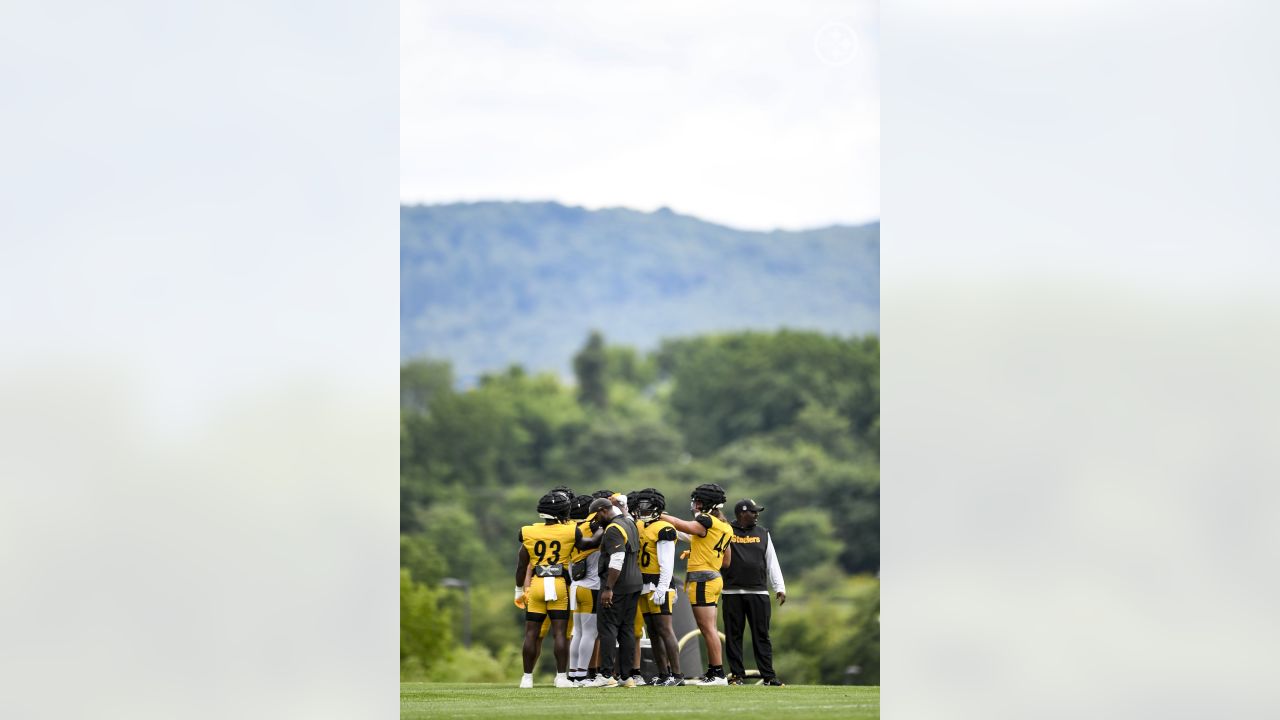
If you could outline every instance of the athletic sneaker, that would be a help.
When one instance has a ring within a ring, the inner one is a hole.
[[[642,686],[647,684],[643,677],[637,674],[630,676],[629,680],[633,683],[631,686]]]
[[[665,680],[660,676],[653,676],[648,680],[647,684],[651,686],[660,686],[664,684]]]
[[[685,686],[686,684],[685,679],[671,676],[661,683],[661,685],[666,686]]]
[[[696,683],[700,686],[726,686],[729,684],[726,678],[721,676],[705,678],[702,682]]]
[[[519,686],[520,689],[528,689],[533,687],[533,683],[532,676],[527,675],[522,677]]]
[[[786,685],[775,677],[773,678],[768,678],[762,681],[761,684],[767,686],[771,686],[782,687]]]
[[[744,685],[743,679],[735,674],[731,674],[727,679],[727,684],[733,686],[740,686]]]
[[[576,682],[568,679],[567,677],[557,676],[554,682],[554,687],[559,688],[572,688],[578,686]]]
[[[617,687],[617,681],[610,677],[598,673],[594,678],[586,682],[582,687]]]

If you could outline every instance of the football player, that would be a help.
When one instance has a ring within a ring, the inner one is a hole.
[[[633,625],[634,650],[629,671],[625,677],[629,677],[637,686],[642,686],[647,683],[640,672],[642,657],[642,649],[641,645],[645,630],[643,615],[639,610],[639,603],[638,603]],[[625,495],[622,499],[621,509],[628,513],[639,529],[639,515],[636,507],[639,491],[633,490]],[[640,566],[640,558],[638,553],[636,559],[636,565]]]
[[[575,687],[567,678],[568,652],[567,624],[569,619],[568,572],[566,565],[571,552],[583,538],[576,524],[567,522],[570,504],[569,496],[561,491],[544,494],[536,508],[544,523],[524,526],[518,533],[519,548],[515,576],[515,594],[517,601],[524,597],[526,613],[526,626],[523,647],[523,675],[519,688],[533,687],[533,669],[540,641],[539,632],[544,621],[550,617],[557,674],[554,683],[556,687]],[[523,585],[530,564],[533,568],[532,582],[527,591]]]
[[[598,566],[592,557],[598,550],[598,546],[602,533],[592,533],[590,524],[595,515],[587,511],[594,497],[588,495],[578,495],[571,501],[570,518],[576,522],[582,541],[571,554],[570,563],[572,582],[570,589],[570,607],[575,631],[570,641],[569,656],[569,679],[580,686],[591,680],[596,673],[596,668],[590,664],[597,643],[596,608],[599,592]]]
[[[640,603],[640,612],[646,625],[659,675],[652,679],[652,684],[663,686],[681,686],[685,684],[679,665],[679,648],[672,624],[672,607],[676,593],[671,587],[675,558],[676,530],[672,524],[660,518],[665,508],[665,496],[653,487],[639,492],[635,504],[641,527],[641,552],[639,558],[643,581]]]
[[[695,620],[706,644],[709,666],[704,676],[691,684],[706,686],[728,685],[722,662],[722,648],[717,629],[717,604],[723,585],[720,569],[730,565],[732,558],[731,540],[733,532],[721,509],[726,499],[724,489],[717,483],[700,484],[692,493],[690,506],[694,516],[692,520],[684,520],[664,513],[659,517],[689,537],[690,546],[685,585],[685,591],[691,605]]]
[[[542,639],[546,637],[551,628],[551,620],[548,616],[540,627],[539,640],[535,645],[535,649],[533,661],[536,666],[542,647]],[[574,600],[572,586],[570,590],[570,606],[571,612],[566,629],[566,634],[570,642],[570,649],[572,653],[572,643],[574,635],[574,618],[572,612],[572,608]],[[548,492],[553,493],[559,492],[568,496],[571,506],[576,496],[574,491],[566,485],[559,485]],[[523,585],[527,594],[533,575],[533,565],[530,565],[527,570]],[[521,610],[525,609],[524,599],[523,597],[515,602]]]

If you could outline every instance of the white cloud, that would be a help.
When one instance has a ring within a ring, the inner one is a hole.
[[[792,228],[875,219],[879,214],[878,10],[875,2],[778,4],[708,2],[693,7],[666,2],[637,5],[487,2],[482,6],[452,6],[409,0],[401,5],[401,196],[407,203],[484,199],[551,199],[593,207],[623,205],[647,210],[663,206],[744,228]],[[857,39],[854,61],[838,65],[823,61],[814,47],[818,31],[832,22],[852,28]]]

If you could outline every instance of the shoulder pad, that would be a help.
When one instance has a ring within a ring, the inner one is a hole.
[[[711,516],[707,514],[703,513],[695,516],[694,520],[705,528],[710,529],[714,524]]]
[[[675,541],[677,538],[676,531],[674,527],[669,524],[659,530],[657,536],[657,541]]]

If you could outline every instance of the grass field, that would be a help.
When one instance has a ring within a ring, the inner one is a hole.
[[[788,686],[780,688],[749,685],[737,687],[615,688],[552,688],[548,678],[539,680],[542,686],[523,691],[510,684],[461,684],[401,683],[401,719],[436,718],[508,718],[537,717],[547,713],[562,714],[587,698],[617,697],[618,703],[611,707],[592,706],[590,715],[636,716],[653,710],[655,703],[678,711],[681,716],[688,717],[691,710],[739,714],[746,710],[758,718],[879,718],[879,686]]]

